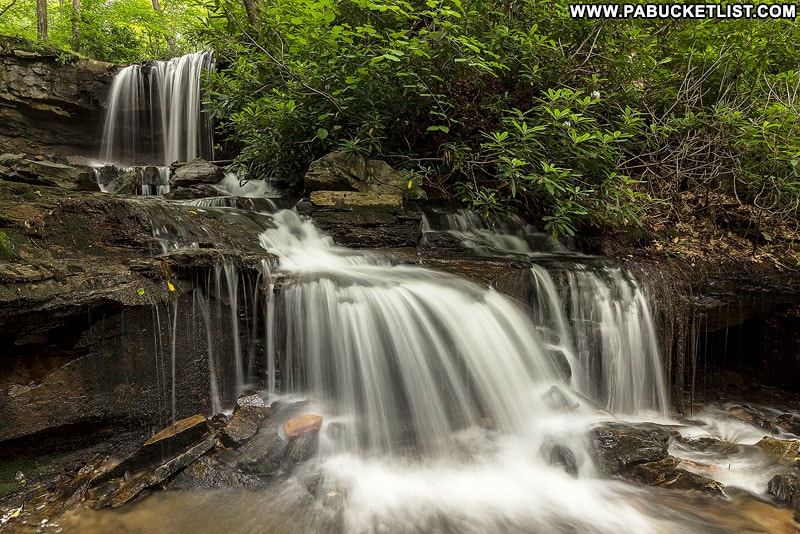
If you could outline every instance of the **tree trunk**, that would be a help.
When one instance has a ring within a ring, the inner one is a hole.
[[[165,38],[170,48],[173,53],[177,53],[178,49],[177,43],[174,38],[170,35],[165,34]],[[152,5],[154,10],[163,13],[159,0],[152,0]]]
[[[259,11],[256,0],[242,0],[247,16],[249,22],[252,28],[258,28],[258,15]]]
[[[39,41],[47,41],[48,37],[47,8],[47,0],[36,0],[37,31]]]
[[[80,52],[80,34],[81,12],[81,0],[72,0],[72,5],[73,9],[72,16],[72,48],[74,52]]]

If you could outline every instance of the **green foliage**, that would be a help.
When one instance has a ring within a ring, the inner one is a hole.
[[[13,261],[19,258],[14,249],[12,244],[8,236],[4,231],[0,231],[0,260],[9,261]]]
[[[171,57],[195,48],[195,43],[187,38],[193,26],[199,21],[200,11],[193,3],[186,0],[174,0],[161,3],[163,11],[155,11],[150,0],[81,0],[80,31],[81,40],[80,54],[86,57],[112,62],[129,62]],[[35,0],[17,0],[0,18],[0,34],[22,38],[31,41],[37,40]],[[72,42],[72,24],[74,13],[71,2],[58,2],[48,1],[49,46],[56,49],[69,50]],[[12,2],[0,0],[0,10]]]
[[[211,82],[210,106],[230,144],[241,150],[239,159],[257,177],[300,172],[313,159],[333,149],[387,159],[396,165],[415,167],[427,177],[427,186],[451,191],[486,217],[521,211],[542,222],[553,235],[570,235],[585,227],[636,227],[655,199],[695,188],[720,189],[770,212],[795,215],[800,199],[798,123],[798,24],[787,20],[571,20],[565,0],[505,2],[485,0],[279,0],[261,5],[249,18],[242,3],[229,0],[207,0],[208,16],[197,35],[214,46],[222,67]]]

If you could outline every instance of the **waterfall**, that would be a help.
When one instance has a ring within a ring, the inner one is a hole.
[[[616,264],[604,259],[571,252],[550,237],[529,227],[519,220],[513,220],[493,228],[488,222],[471,213],[459,212],[452,214],[425,215],[423,228],[428,239],[443,232],[457,240],[475,255],[520,259],[530,263],[531,288],[529,302],[537,324],[545,336],[553,338],[545,345],[550,349],[564,354],[570,362],[573,373],[572,384],[577,391],[614,413],[636,414],[645,410],[665,414],[669,405],[655,330],[646,297],[634,279]]]
[[[106,162],[123,165],[169,165],[176,161],[187,161],[199,156],[213,160],[213,128],[210,116],[202,111],[202,76],[213,69],[214,64],[211,52],[199,52],[166,61],[155,61],[127,66],[116,75],[111,88],[102,137],[101,159]]]

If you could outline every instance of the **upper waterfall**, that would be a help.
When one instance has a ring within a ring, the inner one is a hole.
[[[202,75],[215,67],[212,52],[205,51],[186,55],[166,61],[155,61],[127,66],[117,74],[112,85],[102,136],[101,158],[104,162],[126,165],[168,165],[176,161],[187,161],[199,156],[213,160],[213,126],[209,114],[202,112]]]

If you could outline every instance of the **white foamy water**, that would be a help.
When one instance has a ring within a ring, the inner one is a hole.
[[[746,498],[729,501],[599,479],[588,454],[587,431],[601,421],[614,418],[601,407],[614,408],[630,420],[656,419],[691,437],[713,436],[755,444],[758,430],[713,413],[695,423],[681,425],[665,417],[664,387],[646,301],[632,281],[611,268],[588,270],[585,261],[551,270],[552,265],[535,264],[531,272],[534,288],[530,309],[495,291],[458,277],[419,267],[392,265],[379,254],[342,249],[293,211],[279,211],[259,239],[264,249],[277,257],[277,265],[264,263],[259,281],[266,289],[264,321],[267,396],[309,399],[308,411],[324,416],[319,457],[296,468],[291,478],[259,491],[165,492],[116,512],[87,513],[62,520],[66,532],[227,532],[436,533],[536,532],[575,533],[793,532],[792,514]],[[733,485],[763,495],[763,473],[758,455],[700,451],[672,446],[672,453],[694,463],[689,469],[711,476],[728,461],[730,474],[719,476]],[[232,265],[215,270],[216,288],[239,286]],[[234,347],[236,380],[250,379],[244,347]],[[564,357],[573,369],[571,380],[561,373]],[[484,233],[495,253],[503,248]]]

